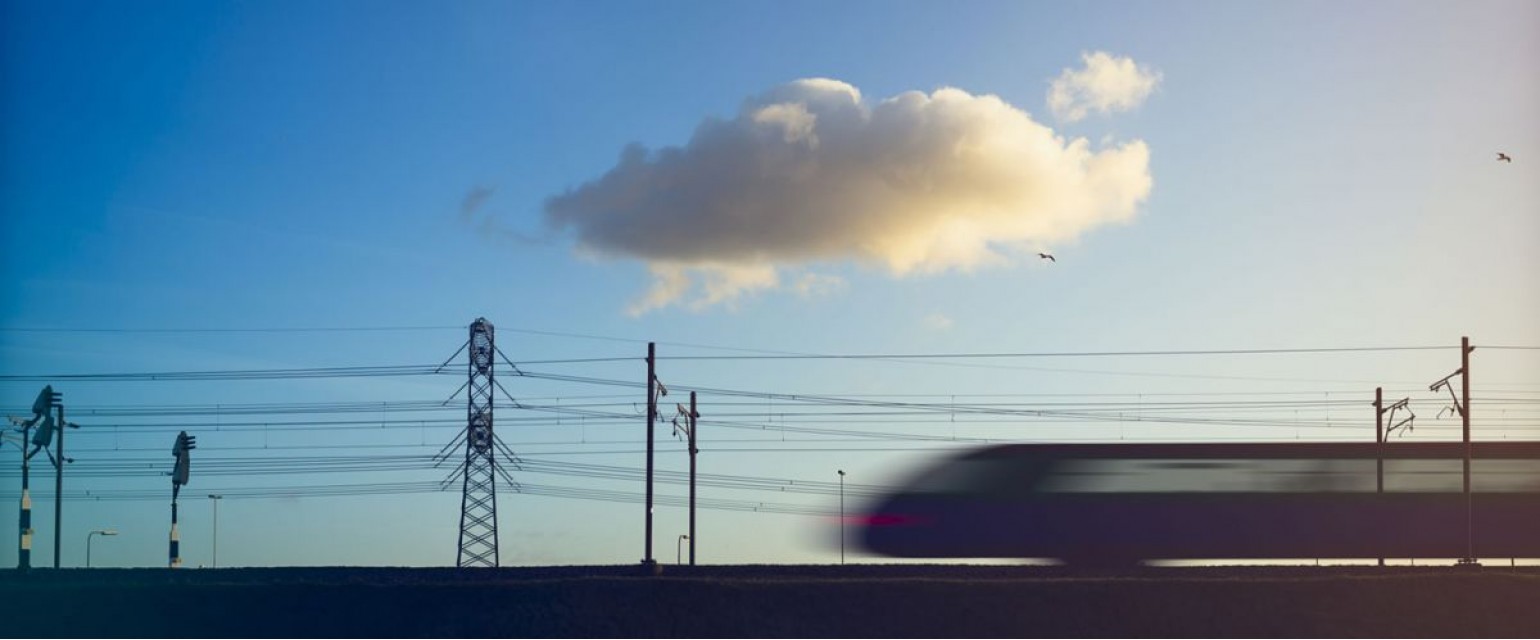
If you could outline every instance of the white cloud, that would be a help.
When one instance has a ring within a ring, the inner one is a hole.
[[[697,297],[688,304],[690,308],[697,311],[718,304],[734,307],[737,300],[746,294],[759,290],[774,289],[780,285],[779,275],[773,266],[765,264],[697,264],[687,265],[664,262],[654,262],[648,267],[654,278],[653,286],[641,297],[633,302],[626,310],[629,315],[638,316],[676,302],[693,288],[700,289]],[[692,278],[692,270],[697,276]]]
[[[746,101],[736,118],[703,120],[685,146],[649,151],[635,144],[624,149],[617,164],[603,176],[546,200],[546,220],[553,228],[573,232],[582,255],[640,260],[648,265],[655,283],[628,311],[638,314],[678,303],[696,309],[732,303],[747,294],[784,288],[803,294],[826,290],[836,281],[806,276],[783,285],[780,271],[843,261],[883,268],[894,276],[969,270],[1010,263],[1019,254],[1073,238],[1098,226],[1130,220],[1151,190],[1148,147],[1141,140],[1093,146],[1083,138],[1067,140],[1000,98],[945,87],[928,94],[914,90],[868,105],[855,87],[834,79],[795,80]]]
[[[1079,70],[1066,69],[1051,85],[1047,100],[1049,109],[1060,121],[1073,122],[1083,119],[1091,110],[1105,115],[1115,111],[1126,111],[1139,106],[1153,91],[1162,78],[1160,73],[1138,64],[1130,58],[1113,56],[1107,52],[1082,53],[1084,67]]]
[[[792,290],[804,298],[830,295],[845,288],[847,284],[843,278],[833,275],[810,273],[804,273],[792,286]]]
[[[945,331],[951,329],[954,325],[954,321],[949,317],[940,313],[933,313],[924,317],[922,321],[927,328],[938,331]]]
[[[690,287],[690,280],[684,268],[677,265],[663,264],[653,264],[649,269],[654,279],[652,287],[627,308],[628,315],[637,316],[667,305],[685,295]]]

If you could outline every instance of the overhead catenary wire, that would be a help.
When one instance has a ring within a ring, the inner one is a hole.
[[[1421,345],[1417,346],[1390,346],[1216,349],[1093,351],[983,352],[929,353],[877,353],[853,354],[780,352],[727,355],[663,355],[660,360],[690,361],[735,360],[933,360],[1193,356],[1275,355],[1426,351],[1458,349],[1451,346]],[[446,373],[444,365],[379,365],[369,366],[190,371],[90,373],[22,374],[0,375],[0,381],[77,380],[104,381],[181,380],[234,380],[431,375]],[[504,360],[518,373],[518,364],[617,362],[637,359],[630,357],[582,358],[537,360],[523,363],[510,361],[504,355]],[[229,329],[225,331],[343,331],[347,328],[289,329]],[[436,329],[444,327],[375,327],[350,330],[379,330]],[[1122,375],[1143,375],[1148,372],[1089,372]],[[1496,346],[1491,349],[1533,349],[1526,346]],[[1156,373],[1153,375],[1194,376],[1199,374]],[[35,328],[13,328],[12,331],[43,331]]]
[[[943,435],[927,427],[963,414],[976,428],[1005,429],[1048,423],[1139,423],[1257,428],[1243,436],[1209,435],[1205,440],[1266,441],[1250,434],[1279,429],[1321,429],[1320,440],[1335,440],[1338,433],[1357,432],[1364,418],[1324,420],[1320,416],[1364,404],[1335,392],[1257,392],[1250,395],[1281,394],[1229,400],[1151,400],[1162,394],[1019,394],[1082,400],[999,402],[986,400],[987,394],[958,394],[965,402],[936,400],[947,394],[898,394],[863,396],[848,394],[795,394],[736,389],[696,388],[702,392],[724,396],[703,424],[732,431],[757,431],[808,436],[791,442],[831,443],[842,437],[847,442],[921,442],[926,446],[800,447],[774,446],[775,440],[725,439],[712,451],[724,453],[898,451],[942,451],[984,443],[1032,441],[1032,433]],[[71,406],[71,416],[140,418],[147,423],[99,423],[94,426],[150,433],[209,425],[191,420],[217,416],[214,427],[232,432],[361,430],[387,427],[409,429],[463,425],[463,420],[429,417],[442,414],[442,401],[392,401],[380,402],[284,403],[248,403],[244,405],[129,405],[110,407]],[[664,356],[660,360],[688,361],[962,359],[1140,357],[1149,356],[1221,356],[1445,350],[1458,348],[1441,347],[1377,347],[1121,352],[1069,352],[886,354],[767,354],[751,356]],[[196,371],[159,373],[75,374],[78,381],[192,381],[317,379],[410,376],[462,375],[446,368],[447,363],[438,365],[401,365]],[[533,415],[499,415],[499,424],[552,427],[554,420],[586,419],[585,426],[633,425],[641,414],[624,410],[636,402],[599,402],[631,395],[591,394],[595,401],[552,405],[527,398],[522,403],[498,382],[498,387],[511,402],[495,407],[528,412]],[[421,458],[374,461],[355,460],[200,462],[200,473],[218,476],[324,473],[399,473],[431,470]],[[588,364],[642,360],[635,357],[550,359],[513,362],[503,355],[508,375],[561,383],[606,385],[639,388],[643,383],[597,377],[533,372],[520,368],[533,364]],[[519,463],[519,472],[564,474],[590,481],[632,481],[640,471],[622,467],[555,465],[516,455],[499,439],[500,452]],[[1511,397],[1527,391],[1476,399],[1484,404],[1483,420],[1521,422],[1524,405],[1540,403],[1540,399]],[[533,488],[532,495],[634,501],[637,496],[584,487],[547,487],[520,483],[519,489]],[[313,496],[381,494],[417,484],[384,484],[313,490]],[[765,413],[751,410],[757,399],[787,403],[764,421],[753,419]],[[350,413],[391,414],[389,419],[304,419],[308,416],[346,415]],[[81,466],[80,477],[109,477],[126,468]],[[585,449],[566,452],[542,452],[535,455],[633,454],[639,451]],[[798,493],[748,480],[731,488]],[[1498,400],[1517,414],[1511,418],[1491,417],[1489,406]],[[878,420],[896,424],[892,429],[841,428]],[[0,376],[0,381],[57,381],[59,377]],[[569,446],[574,442],[539,443],[512,441],[512,447]],[[287,415],[285,420],[223,419],[236,416]],[[1288,411],[1304,412],[1291,420],[1265,414]],[[1414,405],[1433,406],[1442,400],[1414,399]],[[108,433],[88,430],[84,435],[103,439]],[[690,390],[690,386],[671,380],[674,390]],[[1318,393],[1328,394],[1331,399],[1302,397]],[[1114,441],[1110,439],[1081,438],[1076,441]],[[364,445],[340,445],[338,449],[368,447]],[[148,425],[151,418],[179,418],[183,420],[158,420]],[[1531,349],[1527,347],[1483,347],[1497,349]],[[1188,374],[1149,374],[1183,378]],[[1339,438],[1343,441],[1362,440],[1356,436]],[[1192,396],[1219,395],[1195,391]],[[1145,441],[1161,441],[1146,434]]]
[[[314,327],[215,327],[193,328],[76,328],[54,327],[0,327],[0,333],[91,333],[114,334],[154,334],[241,333],[332,333],[355,332],[390,332],[464,330],[464,325],[419,325],[413,326]]]

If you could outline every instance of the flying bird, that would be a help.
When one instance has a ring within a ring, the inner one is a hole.
[[[1054,256],[1050,254],[1040,252],[1037,254],[1041,259],[1045,259],[1050,261],[1057,262]]]
[[[1505,153],[1501,152],[1497,152],[1497,160],[1510,163],[1512,162],[1512,158]]]

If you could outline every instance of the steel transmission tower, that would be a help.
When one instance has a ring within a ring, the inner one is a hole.
[[[496,352],[493,325],[484,318],[478,318],[471,326],[468,344],[467,425],[465,433],[465,460],[462,469],[462,506],[457,567],[499,567],[496,498],[496,462],[494,452],[493,411],[493,393],[494,385],[493,356]]]

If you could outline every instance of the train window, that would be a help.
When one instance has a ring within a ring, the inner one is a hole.
[[[1371,492],[1376,490],[1376,466],[1374,460],[1356,459],[1281,459],[1277,460],[1257,460],[1256,472],[1266,491],[1311,493],[1320,492]]]
[[[1445,458],[1441,459],[1385,459],[1384,464],[1384,486],[1386,492],[1464,492],[1463,460],[1459,458]]]
[[[1097,459],[1063,460],[1050,471],[1041,487],[1042,491],[1052,493],[1095,493],[1227,491],[1244,491],[1249,489],[1234,487],[1233,482],[1246,479],[1246,474],[1238,472],[1237,466],[1245,461],[1182,460]]]
[[[1176,460],[1097,459],[1063,461],[1052,469],[1042,485],[1044,492],[1077,493],[1255,492],[1344,492],[1373,491],[1375,467],[1373,460],[1333,459],[1309,460],[1297,459]]]
[[[1540,460],[1528,459],[1477,459],[1472,462],[1472,491],[1477,492],[1523,492],[1540,493]]]

